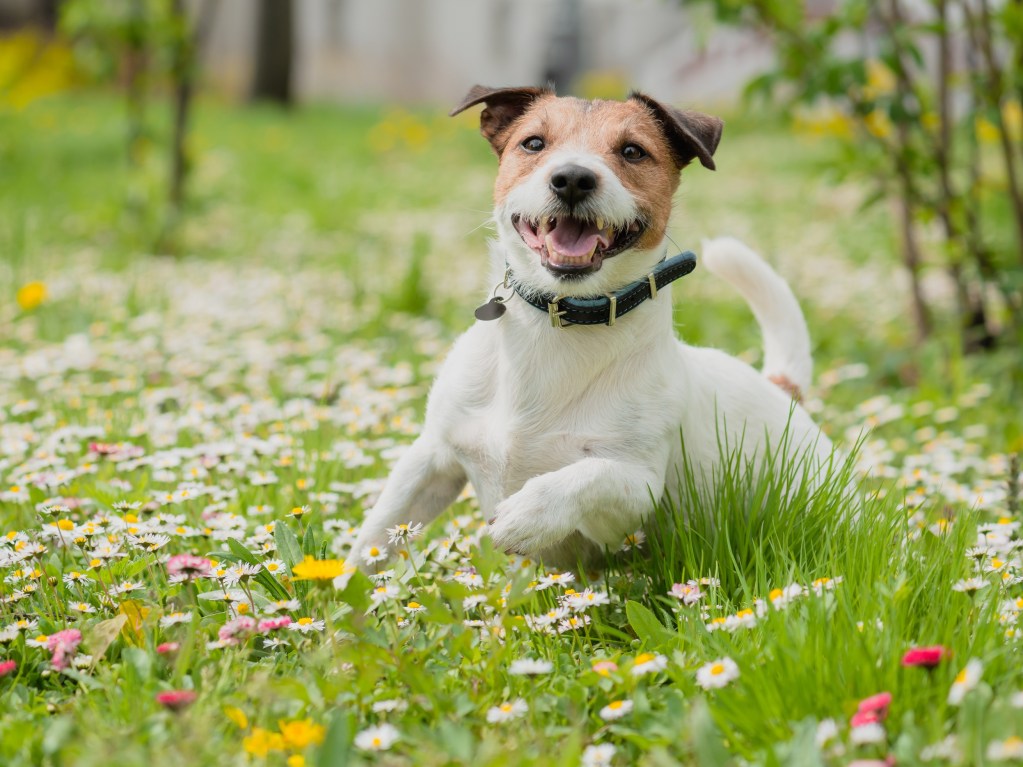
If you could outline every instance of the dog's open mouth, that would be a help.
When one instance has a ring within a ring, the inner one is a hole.
[[[532,220],[524,216],[513,215],[512,222],[525,244],[540,256],[542,265],[555,275],[562,277],[586,274],[600,269],[604,260],[620,253],[632,246],[642,235],[645,226],[638,220],[622,225],[617,225],[599,218],[593,219],[582,219],[567,215]]]

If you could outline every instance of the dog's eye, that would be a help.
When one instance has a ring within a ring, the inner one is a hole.
[[[537,136],[532,136],[521,142],[521,146],[528,152],[534,153],[542,151],[545,147],[545,143],[543,139]]]
[[[646,157],[647,153],[643,148],[636,144],[631,143],[625,145],[621,150],[621,154],[623,158],[629,161],[637,161]]]

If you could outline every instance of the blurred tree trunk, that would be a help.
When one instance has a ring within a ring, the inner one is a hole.
[[[44,29],[51,33],[56,31],[59,18],[59,12],[60,0],[41,0],[38,9],[39,20]]]
[[[250,93],[250,100],[265,100],[287,105],[292,103],[291,75],[294,44],[293,35],[293,0],[259,0],[255,46],[255,67]]]
[[[126,48],[124,62],[128,123],[127,151],[129,163],[136,167],[141,165],[145,151],[147,138],[145,125],[148,89],[147,84],[149,57],[149,21],[145,0],[132,0],[126,24]]]
[[[176,252],[175,234],[180,220],[186,194],[186,185],[191,165],[187,143],[192,104],[199,62],[199,52],[209,31],[217,4],[214,0],[208,0],[200,4],[194,26],[184,0],[172,0],[171,8],[174,40],[172,47],[171,77],[172,81],[173,119],[168,197],[169,206],[167,221],[158,242],[158,249],[172,253]]]
[[[579,75],[582,63],[581,58],[581,12],[579,0],[559,0],[554,9],[545,67],[544,76],[547,84],[554,84],[563,95],[572,93],[574,84]]]

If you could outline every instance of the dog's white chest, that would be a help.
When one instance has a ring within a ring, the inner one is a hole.
[[[664,400],[672,398],[668,387],[653,381],[662,367],[655,364],[631,370],[619,351],[609,348],[607,336],[596,336],[593,346],[579,345],[579,338],[545,334],[549,347],[535,337],[511,348],[494,343],[494,334],[473,329],[460,343],[452,366],[458,370],[458,378],[446,376],[434,399],[443,413],[444,439],[475,489],[484,515],[489,514],[501,501],[520,490],[529,479],[555,471],[589,457],[638,457],[652,438],[657,442],[666,426]]]
[[[505,392],[497,392],[489,407],[460,411],[457,421],[452,424],[447,441],[475,490],[484,514],[490,513],[500,501],[519,490],[526,481],[532,477],[561,468],[581,459],[599,447],[599,437],[578,428],[567,415],[555,408],[524,414],[510,407]]]

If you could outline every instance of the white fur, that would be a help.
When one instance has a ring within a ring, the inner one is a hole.
[[[626,535],[637,530],[662,493],[674,493],[682,463],[682,435],[690,464],[710,482],[720,458],[719,439],[751,456],[778,445],[788,425],[788,450],[810,451],[823,461],[830,455],[830,444],[804,410],[784,392],[746,364],[718,350],[688,346],[675,339],[670,290],[663,290],[612,326],[552,327],[547,315],[514,296],[507,301],[507,313],[497,321],[477,322],[456,342],[430,393],[423,433],[397,463],[378,502],[368,514],[352,551],[386,543],[386,529],[405,522],[429,522],[453,502],[468,480],[473,486],[496,546],[564,564],[606,546],[617,548]],[[804,388],[809,382],[809,342],[801,312],[786,284],[754,253],[739,242],[725,239],[705,244],[705,258],[710,268],[740,288],[761,322],[767,350],[765,372],[784,375]],[[496,272],[511,264],[517,279],[541,291],[557,291],[566,284],[544,270],[510,224],[510,214],[544,202],[539,186],[495,210],[498,238],[490,250]],[[665,253],[664,242],[655,249],[623,253],[607,261],[599,272],[568,284],[591,295],[618,288],[648,272]],[[613,193],[605,201],[607,215],[621,208],[621,199]]]
[[[734,238],[724,237],[703,242],[702,264],[711,272],[732,284],[748,302],[762,329],[764,349],[764,362],[762,369],[765,376],[782,376],[804,391],[810,386],[812,373],[812,362],[809,333],[800,307],[788,284],[775,273],[759,256],[743,243]]]

